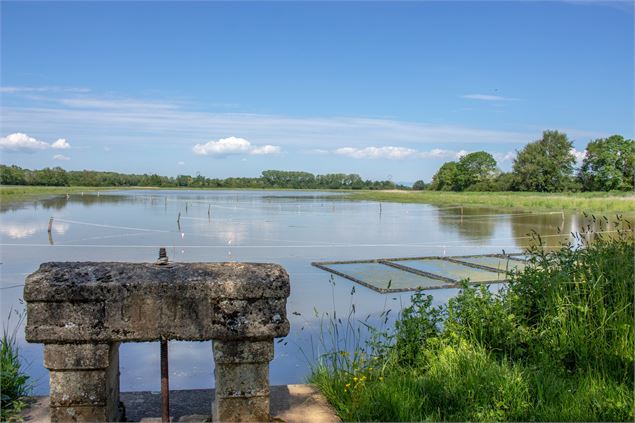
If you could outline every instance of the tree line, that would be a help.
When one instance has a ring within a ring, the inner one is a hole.
[[[308,172],[294,171],[268,170],[263,171],[260,177],[251,178],[247,177],[213,178],[207,178],[199,174],[195,176],[185,175],[179,175],[175,177],[162,176],[157,174],[129,174],[88,170],[74,171],[67,171],[59,167],[36,170],[25,169],[17,166],[0,165],[0,184],[5,185],[75,186],[113,187],[132,187],[136,186],[172,188],[180,187],[203,188],[245,188],[326,189],[408,189],[389,180],[380,181],[364,180],[359,175],[338,173],[334,174],[316,175]]]
[[[541,139],[528,144],[518,152],[513,164],[511,172],[501,172],[493,156],[485,151],[474,152],[463,156],[458,160],[444,163],[433,177],[430,185],[418,180],[412,188],[419,190],[425,189],[443,191],[507,191],[552,192],[575,191],[630,191],[634,188],[635,141],[616,135],[591,141],[587,146],[585,156],[580,167],[576,169],[576,158],[572,151],[573,145],[566,134],[556,131],[544,131]]]
[[[580,167],[576,169],[576,159],[572,151],[573,145],[566,134],[556,131],[544,131],[541,139],[526,145],[517,155],[510,172],[501,172],[493,156],[485,151],[478,151],[464,155],[459,160],[444,163],[433,177],[431,183],[416,181],[411,188],[415,190],[460,191],[520,191],[541,192],[634,190],[635,141],[616,135],[591,141],[587,146],[585,156]],[[410,189],[388,180],[380,181],[364,180],[357,174],[340,173],[320,175],[299,171],[266,170],[258,177],[207,178],[199,174],[195,176],[183,175],[171,177],[154,174],[129,174],[88,170],[67,171],[59,167],[30,170],[15,166],[0,165],[0,184],[7,185],[126,187],[140,186],[172,188],[179,187],[204,188],[244,188],[261,189],[272,188],[295,189]]]

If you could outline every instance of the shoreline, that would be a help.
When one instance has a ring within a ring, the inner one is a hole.
[[[115,191],[158,190],[223,191],[270,191],[327,192],[340,195],[332,196],[340,200],[367,201],[479,207],[489,207],[513,210],[554,210],[609,213],[628,213],[635,212],[635,195],[631,192],[618,193],[614,192],[552,193],[520,192],[461,192],[427,191],[375,190],[338,190],[275,188],[218,188],[196,187],[87,187],[73,186],[69,187],[57,186],[0,186],[0,202],[7,204],[36,200],[58,195]]]

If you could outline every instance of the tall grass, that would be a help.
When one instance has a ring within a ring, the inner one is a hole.
[[[369,328],[371,336],[352,352],[337,343],[341,338],[331,337],[331,350],[316,363],[309,381],[318,385],[344,421],[634,421],[634,298],[633,233],[629,223],[618,218],[615,224],[618,232],[616,236],[606,237],[596,233],[581,233],[575,242],[559,250],[547,252],[538,243],[529,250],[535,257],[523,272],[512,272],[508,286],[494,293],[484,286],[476,288],[465,285],[458,296],[452,299],[443,307],[433,307],[431,297],[418,292],[413,296],[411,305],[403,310],[392,330]],[[350,328],[346,334],[359,334]],[[606,222],[596,222],[601,229]],[[341,323],[331,321],[331,328]],[[355,328],[350,321],[345,325]]]
[[[11,421],[17,419],[17,415],[27,404],[25,400],[30,393],[32,387],[30,378],[24,371],[21,364],[17,342],[17,333],[23,321],[24,317],[24,313],[19,313],[15,310],[10,310],[6,325],[3,329],[2,338],[0,342],[0,421]],[[10,330],[12,314],[17,316],[17,321],[12,330]]]
[[[590,211],[601,213],[635,212],[635,199],[632,192],[600,192],[566,193],[505,192],[456,192],[434,191],[358,191],[337,198],[405,203],[422,203],[439,205],[482,206],[527,210],[555,210]]]

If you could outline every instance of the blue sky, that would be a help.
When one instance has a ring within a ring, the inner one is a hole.
[[[365,178],[401,181],[429,180],[439,166],[465,152],[484,150],[494,154],[503,170],[510,169],[514,152],[549,128],[566,132],[580,153],[591,139],[617,133],[633,138],[633,8],[630,2],[593,1],[451,2],[261,2],[257,3],[171,2],[2,2],[1,131],[1,163],[34,168],[59,165],[68,169],[91,169],[174,175],[199,173],[208,177],[255,176],[267,169],[359,173]]]

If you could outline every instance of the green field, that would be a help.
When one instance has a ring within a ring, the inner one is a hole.
[[[501,208],[524,209],[538,210],[543,209],[550,209],[593,212],[635,212],[635,197],[632,192],[628,193],[613,192],[555,193],[496,192],[456,192],[434,191],[361,191],[351,193],[345,196],[346,199],[406,203],[420,203],[440,205],[477,206],[488,206]]]
[[[5,201],[17,201],[26,200],[55,195],[60,195],[78,193],[84,192],[89,193],[100,191],[101,192],[111,190],[131,189],[126,187],[81,187],[77,186],[72,187],[56,186],[0,186],[0,200]]]

